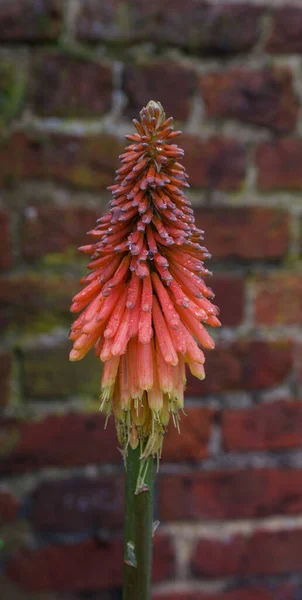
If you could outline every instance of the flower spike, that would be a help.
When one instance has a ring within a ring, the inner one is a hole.
[[[94,346],[97,355],[104,364],[101,386],[101,409],[108,416],[112,411],[115,417],[119,441],[126,452],[128,444],[134,449],[140,443],[142,450],[141,459],[161,455],[163,439],[170,417],[179,429],[178,413],[183,407],[183,397],[186,380],[185,363],[195,377],[204,378],[204,355],[198,344],[206,348],[214,348],[214,343],[203,323],[216,327],[220,325],[218,308],[212,304],[213,293],[201,278],[211,274],[204,266],[204,260],[211,256],[202,244],[203,232],[196,228],[192,208],[183,191],[188,187],[186,171],[180,161],[185,153],[172,141],[182,133],[173,129],[173,118],[166,118],[160,102],[150,101],[140,114],[140,120],[133,120],[137,132],[126,137],[130,143],[120,157],[122,167],[117,170],[116,183],[110,187],[112,197],[108,212],[97,221],[97,226],[89,233],[95,242],[79,249],[91,255],[90,272],[82,281],[85,287],[73,299],[72,312],[82,312],[72,327],[70,337],[75,342],[69,360],[79,360]]]

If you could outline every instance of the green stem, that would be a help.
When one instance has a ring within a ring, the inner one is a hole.
[[[124,577],[123,600],[150,600],[151,596],[152,570],[152,540],[153,518],[153,459],[140,461],[141,448],[134,449],[128,448],[126,464],[126,484],[124,544]]]

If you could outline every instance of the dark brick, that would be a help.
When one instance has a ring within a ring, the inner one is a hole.
[[[261,259],[271,260],[281,258],[288,250],[290,236],[289,231],[289,216],[286,210],[267,207],[238,207],[216,206],[211,208],[198,208],[195,212],[197,226],[205,231],[205,242],[214,259],[235,259],[254,260]]]
[[[73,135],[51,134],[39,133],[28,135],[19,132],[14,134],[5,142],[0,145],[0,183],[7,183],[21,179],[53,179],[60,182],[72,184],[79,187],[94,189],[103,189],[113,182],[115,169],[119,166],[118,155],[123,151],[124,145],[122,141],[108,134],[96,135],[84,137]]]
[[[302,53],[302,10],[297,6],[286,5],[286,6],[278,8],[274,11],[272,31],[265,48],[270,52],[275,53]]]
[[[46,331],[55,326],[62,325],[70,325],[72,321],[72,317],[69,311],[72,296],[79,290],[79,284],[70,276],[59,277],[54,275],[48,277],[30,273],[23,273],[23,274],[0,278],[0,325],[2,329],[11,329],[20,331],[21,326],[36,332]]]
[[[32,95],[32,105],[35,112],[44,116],[75,117],[92,117],[101,115],[109,111],[111,106],[113,86],[113,80],[112,69],[108,66],[98,62],[72,56],[50,53],[38,55],[35,65]]]
[[[180,138],[179,145],[185,151],[184,164],[188,172],[190,185],[194,187],[199,187],[207,189],[220,189],[229,191],[239,189],[244,181],[246,170],[246,152],[244,146],[236,141],[231,139],[216,136],[203,140],[195,136],[188,135],[184,135]]]
[[[276,140],[262,143],[259,147],[256,156],[256,162],[258,169],[258,185],[262,190],[267,191],[282,189],[295,190],[302,190],[302,184],[301,156],[302,152],[302,140],[291,138]]]
[[[68,355],[71,348],[71,344],[62,343],[52,347],[40,347],[26,350],[23,357],[24,393],[27,399],[54,398],[59,398],[82,394],[99,395],[102,365],[92,351],[81,361],[76,364],[69,361]]]
[[[223,413],[222,428],[223,434],[223,443],[226,451],[269,450],[273,450],[288,449],[298,447],[302,445],[302,439],[301,435],[302,427],[302,403],[297,402],[279,401],[246,409],[226,410]]]
[[[15,521],[17,517],[19,506],[19,501],[9,492],[4,489],[0,491],[0,525],[3,525],[3,523],[7,523]]]
[[[247,518],[258,518],[275,514],[299,514],[302,507],[302,473],[296,469],[291,471],[274,469],[246,469],[242,470],[218,471],[197,473],[193,472],[182,475],[163,475],[160,484],[160,518],[167,520],[232,519]],[[173,501],[177,497],[177,502]]]
[[[73,413],[67,413],[63,415],[52,415],[36,421],[10,420],[0,420],[0,429],[1,450],[0,455],[0,472],[6,473],[23,472],[40,468],[44,466],[55,466],[68,467],[76,465],[116,463],[121,463],[121,457],[118,448],[113,419],[109,420],[107,427],[104,430],[105,418],[98,413],[83,414]]]
[[[1,2],[0,11],[0,42],[21,41],[31,41],[52,40],[57,38],[61,32],[62,22],[62,3],[58,0],[5,0]]]
[[[208,116],[212,118],[225,118],[236,119],[240,121],[270,128],[276,132],[283,133],[291,131],[296,124],[299,108],[292,86],[292,72],[288,69],[280,69],[256,71],[236,68],[228,71],[203,74],[200,78],[200,90],[205,103]]]
[[[95,532],[100,529],[115,528],[121,529],[123,522],[124,492],[124,477],[115,475],[105,475],[96,479],[80,477],[64,480],[51,480],[42,482],[34,493],[29,514],[29,519],[36,531],[46,534],[82,532],[86,531]]]
[[[214,410],[206,408],[192,407],[186,407],[185,414],[181,419],[180,425],[181,435],[174,426],[171,419],[167,433],[164,439],[162,460],[168,462],[178,462],[182,461],[197,462],[208,456],[208,445],[213,418],[215,414]]]
[[[40,205],[36,206],[27,206],[23,218],[21,233],[21,242],[23,257],[28,260],[40,258],[46,254],[51,253],[58,253],[77,248],[78,246],[89,243],[91,239],[87,237],[86,232],[94,228],[96,221],[101,215],[101,210],[93,210],[82,207],[69,206],[64,208],[50,205]]]
[[[293,349],[290,341],[281,341],[244,340],[229,343],[220,341],[215,350],[207,353],[205,368],[206,376],[205,381],[200,381],[192,376],[188,376],[187,395],[199,396],[227,391],[264,389],[282,383],[290,374],[293,364]]]
[[[104,4],[94,0],[86,0],[82,5],[78,22],[78,34],[80,38],[91,40],[103,40],[123,42],[133,42],[148,41],[165,45],[170,44],[186,48],[197,53],[207,52],[223,54],[246,51],[252,47],[258,39],[260,31],[260,19],[263,9],[244,2],[235,5],[228,1],[220,5],[190,0],[185,4],[180,0],[168,0],[163,3],[158,0],[148,3],[143,0],[136,0],[132,2],[122,2],[122,0],[111,0]]]
[[[300,571],[302,567],[302,556],[300,551],[302,540],[302,529],[291,529],[278,531],[259,530],[249,536],[238,535],[228,536],[224,539],[201,539],[197,545],[192,561],[192,568],[195,575],[208,578],[217,577],[259,575],[278,575]]]
[[[236,326],[241,324],[244,316],[244,296],[245,288],[243,276],[233,275],[224,275],[217,273],[215,273],[214,277],[208,280],[210,286],[213,290],[215,294],[215,304],[219,305],[220,311],[219,318],[224,326]],[[211,232],[208,233],[212,236]]]
[[[12,366],[12,357],[10,353],[4,351],[0,353],[0,408],[4,408],[8,404],[10,393],[10,381]]]
[[[255,319],[257,324],[272,325],[293,325],[302,323],[302,313],[301,309],[302,303],[302,279],[300,274],[280,273],[257,277],[255,284],[255,290],[256,294],[255,301]]]
[[[2,210],[0,210],[0,236],[1,242],[0,265],[0,269],[7,269],[11,267],[13,262],[12,249],[10,229],[10,223],[8,215]]]
[[[184,120],[188,118],[191,100],[196,88],[196,75],[192,69],[170,60],[166,60],[153,63],[126,66],[123,75],[123,89],[128,99],[128,103],[125,109],[125,114],[132,118],[136,117],[143,106],[147,104],[150,98],[154,98],[162,103],[166,113],[167,117],[172,115],[175,119]]]
[[[114,588],[122,585],[122,577],[123,551],[121,539],[106,540],[96,539],[69,545],[55,545],[33,550],[25,549],[8,561],[6,571],[9,578],[19,584],[24,590],[33,591],[52,591],[92,590],[96,588]],[[153,581],[157,582],[167,579],[174,574],[174,552],[169,538],[163,535],[154,537],[154,558]]]

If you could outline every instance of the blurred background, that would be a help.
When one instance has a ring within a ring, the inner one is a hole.
[[[191,182],[190,198],[195,207],[198,225],[206,231],[205,243],[213,257],[208,266],[216,272],[211,282],[224,326],[217,334],[217,350],[207,354],[206,381],[188,381],[186,414],[181,423],[181,436],[170,427],[157,480],[155,517],[161,521],[154,540],[154,600],[302,600],[302,406],[301,401],[302,365],[301,193],[302,189],[302,2],[271,1],[131,0],[0,0],[0,241],[0,320],[2,335],[0,350],[0,506],[1,600],[119,600],[122,578],[123,467],[112,420],[104,432],[99,406],[100,366],[92,354],[79,364],[68,363],[69,304],[87,265],[77,251],[97,219],[106,209],[119,155],[132,128],[131,120],[150,99],[159,100],[184,133],[180,140]]]

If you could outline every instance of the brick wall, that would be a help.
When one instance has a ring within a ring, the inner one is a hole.
[[[216,352],[208,353],[206,382],[188,381],[186,414],[181,423],[181,437],[171,428],[165,442],[164,454],[157,482],[156,517],[162,522],[155,537],[154,575],[156,600],[298,600],[302,598],[302,403],[301,267],[302,161],[302,3],[275,1],[127,0],[1,0],[0,5],[0,179],[2,187],[0,198],[0,323],[3,333],[0,349],[0,465],[1,565],[2,600],[118,600],[122,579],[123,469],[112,422],[104,432],[103,419],[98,410],[99,366],[92,355],[76,365],[68,363],[69,303],[86,266],[76,250],[106,206],[125,132],[131,132],[131,120],[150,98],[161,101],[185,134],[182,139],[198,224],[206,230],[206,244],[212,254],[213,282],[224,326],[218,333]]]

